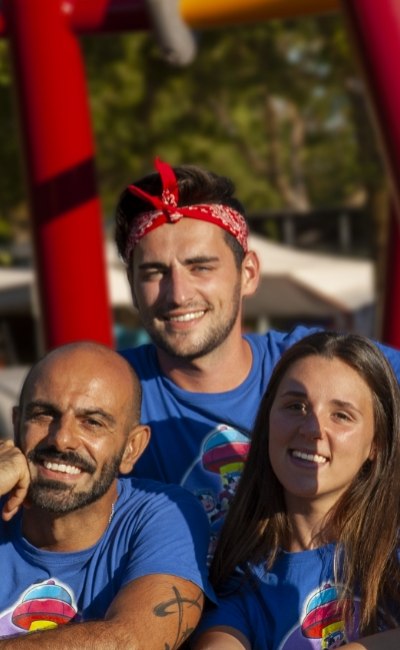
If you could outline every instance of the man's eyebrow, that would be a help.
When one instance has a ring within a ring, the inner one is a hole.
[[[154,268],[161,269],[166,269],[169,267],[165,264],[160,262],[154,261],[151,261],[147,262],[143,262],[138,265],[139,270],[154,269]]]
[[[94,417],[99,416],[105,420],[110,424],[115,425],[116,423],[116,418],[112,415],[106,411],[98,407],[94,407],[92,408],[85,408],[77,409],[76,414],[80,417]]]
[[[201,255],[197,256],[191,257],[184,259],[182,264],[187,265],[218,262],[221,259],[217,256],[212,256]],[[154,269],[167,269],[169,265],[161,262],[155,261],[150,261],[146,262],[143,262],[138,265],[139,270]]]
[[[25,411],[28,416],[38,409],[45,411],[48,413],[59,414],[61,413],[61,409],[57,406],[44,400],[38,400],[30,401],[26,406]],[[115,424],[116,420],[114,416],[99,407],[95,407],[91,408],[79,408],[74,411],[80,417],[90,417],[99,416],[111,424]]]
[[[221,259],[217,256],[210,256],[202,255],[200,256],[192,257],[185,260],[184,261],[185,264],[196,264],[217,262]]]
[[[43,400],[38,399],[27,403],[25,407],[25,411],[29,414],[38,408],[44,410],[55,413],[60,411],[55,405],[50,402]]]

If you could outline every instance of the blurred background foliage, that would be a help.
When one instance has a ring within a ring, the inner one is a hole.
[[[300,213],[327,207],[363,207],[371,216],[370,224],[383,234],[386,214],[386,180],[372,127],[364,88],[358,72],[345,26],[339,13],[298,19],[266,22],[251,26],[209,30],[198,34],[198,56],[191,65],[183,69],[170,67],[162,61],[152,33],[136,33],[84,36],[82,42],[97,153],[98,182],[105,219],[111,220],[118,195],[129,182],[153,169],[153,160],[156,154],[173,164],[192,163],[201,165],[234,179],[238,194],[250,213],[288,210]],[[0,242],[14,237],[27,221],[28,207],[7,41],[1,41],[0,49]],[[372,239],[376,243],[383,239],[380,235]]]

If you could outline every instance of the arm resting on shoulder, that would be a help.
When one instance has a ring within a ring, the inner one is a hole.
[[[192,650],[212,650],[216,649],[225,650],[252,650],[248,640],[240,631],[228,626],[217,626],[209,629],[199,635],[195,642],[193,642],[191,646]]]
[[[395,629],[375,634],[350,643],[346,645],[346,650],[399,650],[400,646],[400,627]]]
[[[202,611],[204,598],[201,589],[190,581],[170,575],[155,574],[138,578],[122,588],[111,604],[104,620],[62,625],[58,628],[25,634],[17,637],[0,639],[0,650],[38,649],[43,650],[78,650],[93,648],[97,650],[153,650],[157,648],[177,650],[189,636],[198,623]]]

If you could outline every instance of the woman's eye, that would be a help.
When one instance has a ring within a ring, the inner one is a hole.
[[[350,416],[346,413],[342,412],[337,412],[335,415],[336,418],[342,420],[349,421],[351,420]]]
[[[306,412],[306,406],[304,403],[298,402],[294,402],[296,403],[292,403],[287,406],[288,409],[297,412]]]

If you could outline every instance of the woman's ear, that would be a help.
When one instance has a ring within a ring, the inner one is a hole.
[[[120,462],[119,471],[123,474],[128,474],[133,469],[134,465],[140,457],[148,445],[150,439],[151,431],[149,426],[139,424],[132,428],[128,435],[128,437],[123,455]]]
[[[368,460],[372,461],[375,460],[376,456],[376,445],[374,440],[371,445],[371,448],[368,456]]]

